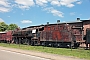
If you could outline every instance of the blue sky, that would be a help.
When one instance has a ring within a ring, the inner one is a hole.
[[[56,23],[57,20],[61,20],[59,21],[64,22],[75,21],[78,17],[82,19],[90,19],[90,0],[0,0],[0,19],[1,23],[3,21],[8,24],[9,24],[13,23],[18,25],[20,28],[21,26],[21,28],[30,26],[35,25],[46,24],[48,22],[52,23]]]

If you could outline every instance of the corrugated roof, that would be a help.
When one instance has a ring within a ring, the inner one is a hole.
[[[66,22],[61,22],[55,23],[45,24],[47,25],[51,25],[62,24],[66,24],[75,23],[79,23],[83,21],[78,20],[78,21]]]
[[[22,30],[25,29],[29,28],[33,28],[36,27],[34,28],[38,27],[36,28],[42,27],[47,25],[51,25],[62,24],[67,24],[80,23],[86,21],[90,21],[90,20],[73,20],[75,21],[67,22],[62,22],[54,23],[46,24],[42,25],[44,24],[40,25],[30,26],[22,29]]]

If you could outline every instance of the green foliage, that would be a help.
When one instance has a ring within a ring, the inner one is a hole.
[[[4,22],[0,22],[0,31],[12,30],[16,29],[17,28],[19,27],[15,24],[12,24],[8,25]]]
[[[2,22],[0,22],[0,31],[4,31],[7,30],[8,26],[6,23]]]
[[[8,26],[8,30],[13,30],[19,27],[15,24],[11,24]]]

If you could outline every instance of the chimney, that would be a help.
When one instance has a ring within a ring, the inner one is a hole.
[[[47,26],[49,23],[50,22],[47,22]]]
[[[57,23],[60,23],[60,20],[57,20]]]
[[[77,18],[77,21],[80,21],[80,18]]]

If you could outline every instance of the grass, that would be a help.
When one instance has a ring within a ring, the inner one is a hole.
[[[47,47],[39,46],[35,46],[21,45],[12,44],[8,45],[10,44],[0,43],[0,46],[7,47],[20,49],[27,50],[31,50],[43,52],[55,54],[68,56],[72,56],[80,58],[82,58],[90,60],[90,50],[78,49],[72,49],[72,52],[71,49],[63,48],[57,48]]]

